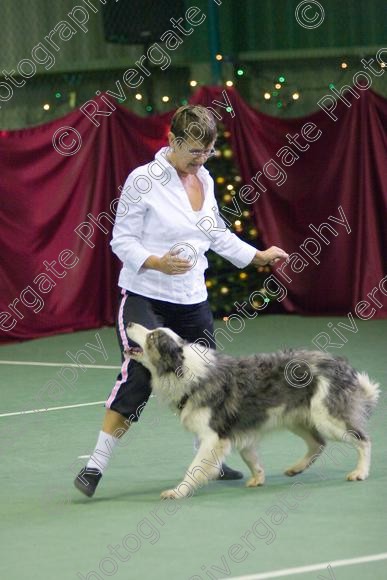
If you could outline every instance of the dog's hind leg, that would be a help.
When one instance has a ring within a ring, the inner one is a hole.
[[[321,434],[314,428],[310,428],[298,426],[299,427],[293,427],[289,430],[303,439],[307,445],[307,452],[304,457],[285,471],[284,474],[288,476],[294,476],[302,472],[314,462],[322,452],[326,443]]]
[[[263,485],[265,480],[265,476],[263,467],[260,463],[258,453],[255,447],[252,445],[247,447],[240,449],[240,454],[242,458],[249,468],[251,472],[252,476],[246,483],[246,487],[255,487]]]
[[[349,481],[358,481],[367,479],[370,470],[371,454],[371,442],[369,438],[362,428],[359,428],[352,425],[346,424],[342,420],[342,426],[337,425],[337,420],[330,420],[329,417],[325,424],[319,426],[319,428],[326,437],[338,441],[349,444],[355,448],[358,454],[358,462],[356,467],[354,470],[347,474],[346,479]]]
[[[211,437],[203,438],[198,451],[194,459],[188,469],[182,482],[173,489],[167,490],[161,493],[161,498],[179,499],[192,496],[197,488],[207,484],[209,480],[214,479],[218,476],[221,470],[223,461],[225,457],[231,450],[231,445],[229,439],[220,439],[214,431]]]
[[[357,431],[356,434],[361,438],[353,437],[354,445],[358,453],[358,463],[355,469],[347,474],[346,479],[349,481],[363,480],[367,479],[370,470],[371,454],[371,442],[369,438],[364,434]]]

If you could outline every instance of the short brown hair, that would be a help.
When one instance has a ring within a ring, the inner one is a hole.
[[[217,136],[217,128],[215,119],[213,115],[206,107],[198,105],[187,105],[179,108],[175,113],[172,119],[170,129],[176,138],[186,138],[188,137],[199,140],[204,146],[207,146],[215,140]]]

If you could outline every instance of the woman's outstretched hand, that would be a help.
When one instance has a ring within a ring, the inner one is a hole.
[[[251,264],[255,266],[259,266],[272,265],[282,259],[285,259],[289,257],[287,253],[283,249],[273,246],[263,251],[257,251],[255,256],[252,261]]]

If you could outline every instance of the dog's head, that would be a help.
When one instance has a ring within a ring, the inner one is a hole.
[[[129,323],[126,329],[127,337],[139,345],[136,347],[130,347],[125,351],[125,355],[142,364],[151,371],[155,369],[159,376],[169,373],[176,373],[178,369],[182,367],[184,359],[183,350],[184,340],[170,329],[166,328],[158,328],[150,330],[137,323]]]

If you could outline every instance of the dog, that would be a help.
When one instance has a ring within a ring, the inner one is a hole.
[[[175,333],[169,328],[148,329],[138,323],[129,323],[126,330],[129,339],[138,345],[125,350],[125,355],[146,367],[151,375],[151,383],[154,394],[167,402],[172,409],[179,414],[182,425],[198,437],[200,444],[197,454],[188,469],[183,480],[175,488],[161,492],[161,497],[177,499],[191,495],[197,488],[218,477],[223,460],[234,446],[252,473],[246,487],[259,487],[265,482],[265,474],[257,453],[257,443],[266,432],[279,429],[287,429],[304,439],[308,449],[305,456],[285,471],[286,475],[293,476],[302,472],[312,464],[324,450],[327,439],[344,441],[349,436],[358,453],[357,467],[346,476],[348,481],[365,480],[369,474],[371,454],[371,441],[366,432],[366,422],[377,403],[380,385],[371,381],[367,374],[358,372],[343,358],[318,351],[291,349],[272,353],[235,357],[208,350],[205,356]]]

